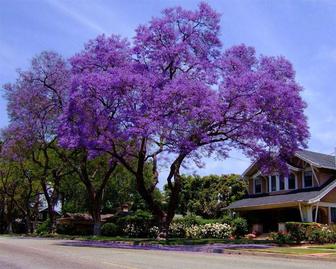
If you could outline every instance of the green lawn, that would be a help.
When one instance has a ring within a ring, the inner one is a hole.
[[[325,254],[336,255],[336,245],[322,245],[320,246],[297,247],[277,247],[266,249],[264,249],[250,250],[253,251],[268,253],[288,254],[301,255],[321,254]]]
[[[310,248],[314,248],[321,249],[319,248],[323,249],[336,250],[336,244],[326,244],[328,245],[313,246],[308,247]]]

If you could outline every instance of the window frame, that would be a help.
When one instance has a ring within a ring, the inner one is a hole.
[[[280,191],[278,190],[279,188],[279,175],[275,174],[273,175],[269,175],[268,178],[269,179],[268,183],[269,183],[268,185],[269,193],[274,192]],[[275,190],[272,190],[272,177],[275,177]]]
[[[286,185],[287,177],[283,175],[279,175],[278,178],[279,183],[278,184],[279,188],[278,191],[282,191],[286,190]],[[283,189],[281,189],[281,176],[283,180]]]
[[[336,207],[330,207],[330,222],[334,224],[336,223]],[[333,212],[335,215],[334,214],[335,219],[333,221]]]
[[[253,190],[254,194],[261,194],[262,192],[262,178],[259,176],[255,177],[253,179]],[[260,192],[256,192],[256,181],[259,180],[260,180]]]
[[[269,175],[268,178],[268,189],[269,193],[283,191],[289,191],[298,189],[297,175],[295,173],[291,172],[290,172],[288,176],[286,176],[278,174]],[[294,189],[290,189],[289,186],[289,175],[292,174],[293,174],[295,179],[295,187]],[[284,183],[284,188],[282,189],[280,189],[280,177],[283,177]],[[273,187],[272,181],[272,177],[275,177],[275,190],[272,190],[272,185]]]
[[[313,188],[314,186],[314,180],[313,171],[309,169],[310,170],[304,170],[302,174],[302,187],[305,188]],[[312,182],[311,186],[306,186],[305,178],[305,174],[306,172],[310,172],[311,174],[311,184]]]
[[[295,173],[291,172],[287,175],[289,176],[286,176],[286,190],[294,190],[298,189],[297,175]],[[289,188],[289,179],[291,174],[293,174],[294,178],[294,188]]]

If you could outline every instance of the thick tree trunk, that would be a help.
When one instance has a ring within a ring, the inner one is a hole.
[[[13,232],[13,225],[12,220],[9,220],[8,224],[7,225],[6,232],[10,234],[14,233]]]
[[[170,192],[170,198],[168,203],[168,207],[167,211],[164,211],[160,202],[156,201],[155,200],[153,195],[155,188],[151,187],[151,188],[146,187],[146,184],[144,178],[145,156],[145,150],[139,153],[138,165],[136,173],[137,191],[145,201],[147,205],[152,212],[155,217],[159,220],[159,232],[158,239],[167,239],[169,235],[169,226],[173,219],[178,203],[179,196],[181,189],[179,170],[182,162],[186,155],[187,154],[180,154],[177,158],[172,164],[170,168],[170,172],[167,178],[168,186]],[[174,182],[171,180],[174,179]],[[156,171],[153,172],[156,173]]]
[[[91,213],[93,221],[93,235],[96,236],[100,236],[101,234],[101,199],[98,197],[94,197],[97,199],[90,202],[92,202],[92,211]]]
[[[49,233],[56,233],[56,215],[54,210],[52,206],[51,205],[48,209],[48,214],[50,222],[49,231]]]
[[[103,193],[107,183],[111,176],[117,165],[116,163],[111,164],[105,172],[102,178],[98,187],[95,187],[93,181],[95,177],[97,171],[93,171],[89,176],[87,165],[87,155],[85,154],[81,162],[81,166],[79,170],[75,169],[81,180],[84,184],[86,188],[90,202],[90,211],[93,222],[93,235],[97,236],[101,235],[101,211],[102,207]]]
[[[93,225],[93,235],[96,236],[100,236],[101,234],[101,221],[99,219],[95,219],[97,220],[94,220]]]
[[[5,211],[6,211],[6,223],[7,221],[6,231],[7,233],[12,234],[13,232],[13,200],[9,201],[9,202],[6,207],[7,207]]]
[[[33,226],[30,216],[27,214],[25,217],[25,221],[27,232],[26,230],[27,234],[32,234],[33,232]]]
[[[55,233],[56,231],[56,215],[54,209],[56,205],[55,200],[56,199],[52,199],[48,192],[47,186],[46,186],[45,182],[42,182],[42,186],[47,203],[48,209],[48,217],[50,222],[49,231],[47,232],[51,233]],[[54,188],[53,192],[57,191]],[[54,195],[54,194],[55,193],[51,194]]]

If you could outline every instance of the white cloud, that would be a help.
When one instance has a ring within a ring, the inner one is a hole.
[[[92,30],[96,32],[101,33],[107,32],[106,29],[99,24],[95,21],[91,19],[87,16],[79,12],[78,11],[78,6],[76,9],[72,7],[71,8],[70,2],[65,3],[61,1],[59,1],[47,0],[48,3],[55,8],[56,8],[63,13],[68,16],[75,20],[84,26],[88,27]]]

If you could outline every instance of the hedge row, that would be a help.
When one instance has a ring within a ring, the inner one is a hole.
[[[280,244],[294,243],[300,243],[304,241],[312,243],[336,243],[336,230],[335,226],[330,226],[317,223],[312,223],[290,222],[286,222],[286,232],[271,233],[271,237]]]
[[[185,217],[174,219],[169,228],[169,236],[176,238],[227,238],[233,236],[238,238],[243,236],[248,232],[248,228],[246,220],[242,218],[231,218],[226,216],[221,219],[204,219],[198,216],[192,215],[187,215]],[[107,236],[117,236],[140,237],[157,237],[159,230],[158,226],[153,217],[149,212],[140,210],[130,215],[115,218],[112,223],[105,223],[102,227],[102,235]],[[86,235],[90,233],[92,227],[81,228],[76,225],[63,224],[57,226],[57,233],[68,234]]]

